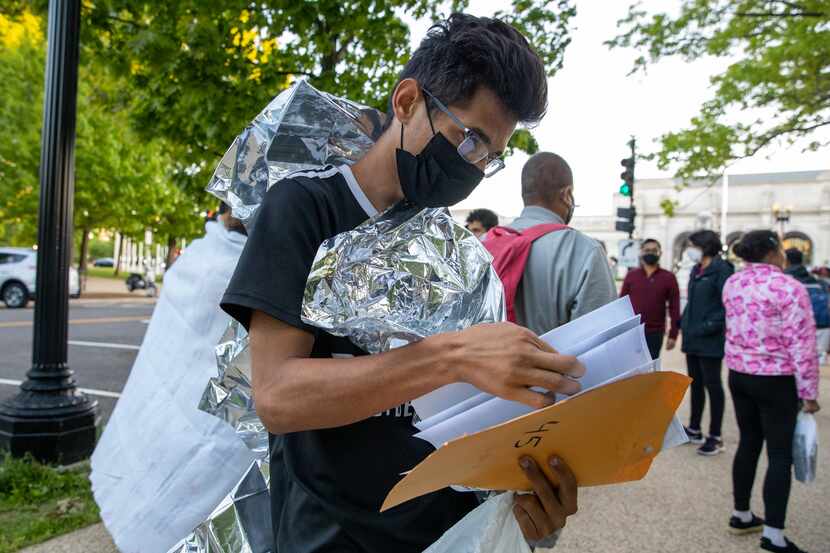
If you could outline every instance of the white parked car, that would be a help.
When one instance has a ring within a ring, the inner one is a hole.
[[[24,308],[30,300],[34,298],[35,292],[37,253],[34,249],[22,248],[0,247],[0,298],[8,308]],[[80,296],[80,281],[78,272],[76,268],[70,266],[69,273],[69,296],[75,298]]]

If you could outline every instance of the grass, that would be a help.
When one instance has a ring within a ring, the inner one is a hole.
[[[10,553],[26,546],[42,542],[53,537],[82,528],[99,521],[98,508],[94,501],[88,476],[90,470],[88,464],[73,469],[61,470],[33,461],[29,458],[17,459],[4,455],[0,459],[0,553]]]
[[[109,278],[122,280],[127,278],[125,277],[129,275],[120,275],[116,276],[114,273],[114,269],[110,267],[94,267],[90,265],[87,268],[87,272],[88,276],[104,278]]]
[[[126,280],[130,273],[121,272],[117,277],[114,273],[114,269],[110,267],[96,267],[89,265],[87,269],[87,275],[91,277],[109,278],[124,281]],[[156,274],[156,283],[158,284],[163,282],[163,274]]]

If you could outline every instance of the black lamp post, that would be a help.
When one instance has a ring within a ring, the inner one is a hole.
[[[68,464],[90,456],[95,444],[97,403],[78,391],[67,362],[68,306],[68,272],[71,255],[74,183],[74,152],[79,51],[80,0],[50,0],[48,19],[48,55],[46,69],[40,172],[40,193],[36,295],[34,315],[33,364],[16,396],[0,404],[0,448],[7,449],[16,457],[30,452],[38,460]]]

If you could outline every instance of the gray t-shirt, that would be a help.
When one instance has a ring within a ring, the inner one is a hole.
[[[617,299],[617,289],[603,249],[598,241],[574,229],[566,229],[547,234],[534,241],[516,297],[516,315],[519,322],[538,334],[542,334]],[[564,223],[560,216],[540,206],[528,206],[509,226],[517,230],[523,230],[539,224]]]

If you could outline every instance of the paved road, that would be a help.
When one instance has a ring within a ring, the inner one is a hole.
[[[80,387],[92,390],[91,394],[99,403],[100,412],[105,422],[109,418],[118,394],[123,388],[147,327],[147,323],[152,313],[153,305],[145,300],[73,301],[70,307],[70,314],[68,362]],[[32,326],[33,308],[20,310],[0,309],[0,390],[0,400],[13,395],[17,389],[15,382],[25,379],[25,373],[31,366]]]

